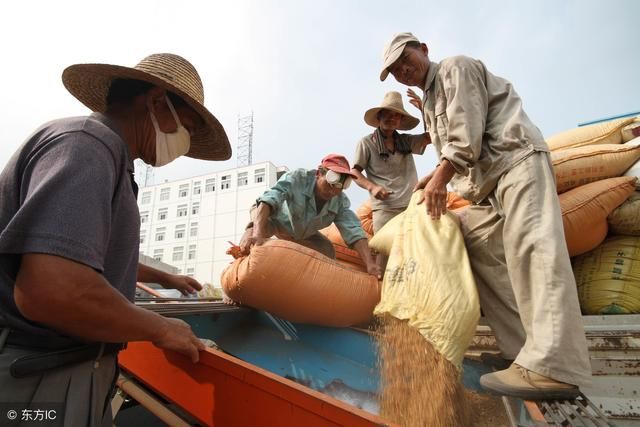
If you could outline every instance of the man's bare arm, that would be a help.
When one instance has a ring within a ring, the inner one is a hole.
[[[62,333],[90,341],[108,342],[151,341],[159,347],[180,352],[191,358],[194,362],[198,360],[198,350],[205,348],[192,332],[188,324],[177,319],[165,318],[155,313],[136,307],[106,281],[103,276],[88,266],[61,257],[44,254],[25,254],[22,258],[21,266],[16,279],[14,297],[17,307],[26,318],[43,324]]]

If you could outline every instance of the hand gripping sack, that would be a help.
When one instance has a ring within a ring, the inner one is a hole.
[[[454,214],[448,212],[439,220],[432,220],[427,214],[424,204],[417,205],[418,192],[413,195],[407,210],[403,213],[402,222],[397,228],[398,232],[394,238],[384,278],[381,300],[374,310],[376,315],[388,314],[400,320],[408,320],[408,324],[418,330],[434,348],[455,366],[460,367],[466,350],[473,339],[480,314],[479,299],[464,243],[463,237]]]

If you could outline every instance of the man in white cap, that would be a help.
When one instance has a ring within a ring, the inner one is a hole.
[[[446,210],[447,183],[451,183],[458,194],[475,203],[462,214],[462,228],[477,284],[483,311],[494,332],[505,359],[516,359],[508,369],[483,376],[480,383],[489,391],[529,399],[554,398],[572,398],[578,395],[578,386],[589,384],[591,371],[575,282],[564,237],[562,220],[548,148],[541,133],[524,112],[520,98],[508,81],[490,73],[481,61],[462,56],[448,58],[436,63],[429,59],[427,46],[410,33],[399,33],[394,36],[384,49],[381,81],[391,73],[399,83],[422,89],[424,118],[440,161],[434,171],[420,180],[416,189],[424,189],[425,208],[435,220]]]
[[[426,146],[430,141],[426,132],[418,135],[402,134],[397,130],[411,130],[419,124],[419,120],[408,113],[404,108],[400,93],[393,91],[386,94],[380,106],[367,110],[364,115],[364,122],[375,128],[373,133],[362,138],[357,144],[352,172],[357,177],[356,184],[369,192],[372,211],[373,228],[374,234],[394,217],[406,209],[418,179],[413,154],[423,154]],[[384,270],[387,256],[380,254],[376,257],[378,265]]]
[[[354,248],[365,263],[368,273],[381,279],[381,271],[375,262],[368,247],[367,237],[356,215],[350,208],[350,202],[343,190],[349,187],[351,180],[355,177],[346,158],[338,154],[329,154],[323,158],[318,168],[314,170],[298,169],[284,174],[273,187],[258,198],[256,207],[252,208],[252,220],[245,232],[240,245],[244,253],[248,253],[252,245],[259,245],[273,236],[292,241],[315,250],[335,260],[335,250],[332,243],[318,231],[334,223],[347,245]]]
[[[117,352],[129,341],[151,341],[160,348],[177,351],[197,363],[203,345],[186,322],[161,316],[132,304],[136,281],[154,282],[189,293],[202,288],[198,282],[190,278],[168,274],[138,264],[140,218],[136,201],[137,187],[133,180],[133,160],[139,158],[152,165],[161,166],[182,155],[208,160],[228,159],[231,151],[224,129],[204,105],[202,82],[194,67],[182,57],[170,54],[156,54],[146,58],[133,68],[102,64],[78,64],[65,69],[62,78],[67,89],[95,113],[87,117],[66,118],[47,123],[34,132],[13,156],[0,175],[0,385],[0,402],[13,404],[20,414],[20,408],[56,410],[56,421],[66,425],[112,426],[110,397],[117,374]]]

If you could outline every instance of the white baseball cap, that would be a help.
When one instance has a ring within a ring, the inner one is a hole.
[[[396,33],[389,42],[385,46],[383,53],[383,65],[380,77],[381,82],[385,80],[389,73],[388,69],[401,55],[406,44],[413,41],[418,42],[420,41],[410,32]]]

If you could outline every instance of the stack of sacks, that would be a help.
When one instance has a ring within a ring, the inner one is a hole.
[[[336,259],[343,265],[359,271],[367,271],[364,262],[356,251],[347,246],[334,223],[332,225],[319,231],[332,242],[336,253]],[[371,204],[368,198],[355,212],[369,240],[373,237],[373,224]],[[471,204],[470,202],[455,193],[450,192],[447,196],[447,209],[456,212]]]
[[[574,271],[579,287],[579,295],[582,309],[585,314],[628,312],[632,309],[611,309],[611,301],[625,300],[620,293],[630,287],[619,287],[613,290],[608,282],[600,280],[593,280],[593,273],[604,265],[597,254],[605,250],[603,244],[608,235],[624,231],[624,234],[640,235],[640,194],[636,194],[637,177],[640,170],[640,138],[630,139],[629,135],[640,130],[640,121],[636,118],[627,118],[579,128],[561,133],[548,139],[562,212],[565,236],[569,253],[573,260]],[[607,295],[607,303],[601,303],[603,292]],[[601,302],[594,304],[594,298]]]

